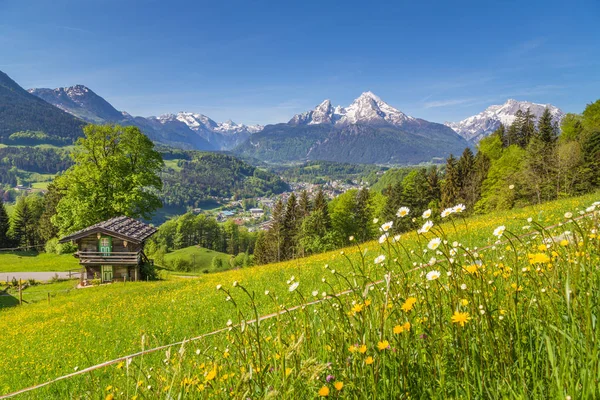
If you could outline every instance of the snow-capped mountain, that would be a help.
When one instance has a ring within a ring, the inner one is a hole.
[[[85,86],[81,85],[52,89],[31,89],[27,91],[66,112],[91,123],[109,123],[132,124],[137,126],[152,139],[158,142],[186,148],[195,148],[201,150],[228,150],[243,142],[252,134],[264,129],[261,125],[251,125],[237,124],[230,120],[223,123],[218,123],[206,116],[198,113],[182,112],[175,114],[167,114],[156,117],[135,117],[123,111],[118,111],[104,99]]]
[[[333,107],[329,100],[325,100],[314,109],[294,116],[287,124],[268,125],[262,130],[250,136],[248,140],[233,150],[239,154],[260,159],[269,162],[292,162],[310,160],[321,160],[356,163],[378,163],[405,164],[427,162],[445,157],[452,153],[459,154],[468,146],[467,142],[448,126],[409,116],[386,103],[373,93],[365,91],[347,107]]]
[[[43,88],[35,89],[29,89],[28,92],[42,99],[66,112],[83,119],[89,122],[98,123],[109,121],[119,121],[123,118],[120,112],[115,109],[112,105],[84,85],[75,85],[75,86],[52,89]]]
[[[382,100],[372,92],[368,91],[363,93],[347,107],[338,106],[332,107],[330,100],[325,100],[313,110],[300,114],[295,115],[288,123],[302,125],[327,124],[341,125],[346,124],[375,124],[379,123],[390,124],[397,126],[401,126],[408,121],[416,122],[416,119],[391,106]]]
[[[445,125],[451,128],[464,138],[469,141],[476,143],[493,132],[502,124],[509,126],[514,122],[517,111],[520,110],[524,112],[528,109],[538,120],[546,108],[549,108],[555,122],[560,122],[565,114],[560,109],[550,104],[540,104],[524,101],[518,101],[510,98],[507,102],[501,105],[492,105],[482,112],[476,115],[467,118],[459,122],[446,122]]]
[[[227,150],[232,148],[246,140],[250,135],[263,129],[262,125],[251,125],[237,124],[230,120],[222,123],[218,123],[203,114],[187,112],[180,112],[176,114],[167,114],[154,118],[164,125],[174,121],[178,121],[184,124],[190,129],[206,140],[217,148],[223,150]]]

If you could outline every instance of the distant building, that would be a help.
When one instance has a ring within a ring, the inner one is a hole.
[[[259,217],[263,215],[264,215],[264,210],[260,208],[251,208],[250,211],[251,215],[255,217]]]

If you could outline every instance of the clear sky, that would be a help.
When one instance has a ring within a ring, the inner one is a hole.
[[[600,98],[600,1],[580,1],[458,1],[399,0],[395,1],[221,1],[35,0],[0,0],[0,68],[25,88],[86,85],[121,110],[137,115],[147,116],[180,111],[200,112],[220,122],[230,118],[239,123],[271,123],[287,121],[296,113],[309,110],[326,98],[345,106],[368,89],[405,113],[437,122],[460,120],[510,98],[553,104],[568,112],[581,112],[586,104]]]

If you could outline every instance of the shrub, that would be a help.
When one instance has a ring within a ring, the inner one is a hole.
[[[63,254],[69,254],[73,253],[77,250],[77,246],[69,242],[61,244],[60,243],[56,245],[56,251],[55,249],[56,254],[60,255]]]
[[[59,243],[58,242],[58,238],[53,238],[49,240],[48,240],[45,245],[45,252],[48,253],[54,253],[56,252],[56,248]]]
[[[159,278],[157,271],[154,264],[150,263],[144,263],[140,266],[140,270],[141,280],[158,280]]]

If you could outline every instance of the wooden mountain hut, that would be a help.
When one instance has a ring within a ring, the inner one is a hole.
[[[96,224],[64,237],[60,239],[60,243],[72,242],[77,245],[78,251],[74,254],[82,268],[82,281],[93,279],[100,279],[103,283],[119,280],[136,281],[140,279],[140,266],[144,263],[153,263],[146,256],[143,251],[145,241],[158,230],[154,227],[126,216],[119,216]]]

